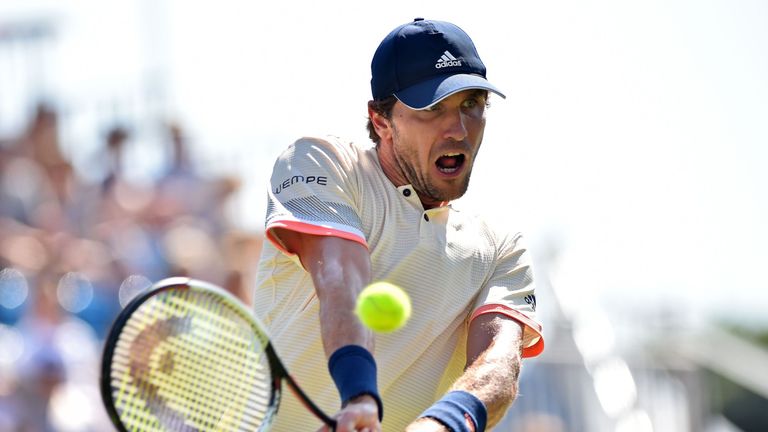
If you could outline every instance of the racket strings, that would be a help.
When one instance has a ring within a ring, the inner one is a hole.
[[[144,303],[131,315],[117,344],[113,360],[112,387],[116,407],[123,422],[134,431],[199,430],[233,431],[257,428],[266,416],[271,406],[271,375],[263,351],[263,342],[255,336],[249,321],[217,297],[187,290],[157,295]]]

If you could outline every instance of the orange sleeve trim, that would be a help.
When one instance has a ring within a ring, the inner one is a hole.
[[[294,255],[286,250],[284,246],[274,235],[272,230],[275,228],[283,228],[297,232],[321,236],[330,236],[337,237],[357,242],[368,248],[367,242],[360,236],[344,231],[332,228],[309,224],[304,222],[292,221],[277,221],[270,224],[266,229],[266,236],[274,246],[287,255]]]
[[[534,357],[540,354],[544,349],[544,339],[542,333],[542,326],[538,323],[523,313],[502,304],[487,304],[480,307],[474,311],[470,318],[470,322],[481,315],[492,313],[496,313],[504,315],[524,325],[538,336],[538,340],[533,345],[523,348],[522,357]]]

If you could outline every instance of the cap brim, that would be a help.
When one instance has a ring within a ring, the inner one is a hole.
[[[505,95],[498,89],[481,76],[470,74],[455,74],[451,75],[442,75],[417,84],[395,93],[396,98],[411,109],[420,110],[428,108],[441,100],[458,92],[471,89],[478,89],[487,90],[505,98]]]

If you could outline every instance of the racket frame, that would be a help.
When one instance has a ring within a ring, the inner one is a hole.
[[[231,306],[238,310],[249,322],[254,330],[254,335],[262,342],[272,376],[270,388],[269,407],[268,411],[274,411],[269,416],[267,423],[271,423],[278,412],[282,393],[282,380],[286,381],[289,387],[303,405],[333,431],[336,427],[336,421],[319,408],[300,387],[289,373],[278,356],[262,322],[232,294],[214,284],[186,277],[172,277],[161,280],[131,300],[119,314],[114,321],[105,342],[102,357],[100,380],[100,391],[103,403],[112,422],[122,432],[130,432],[123,423],[117,410],[111,385],[112,373],[111,367],[115,349],[120,338],[123,328],[134,312],[148,300],[165,291],[176,289],[205,291],[221,297]]]

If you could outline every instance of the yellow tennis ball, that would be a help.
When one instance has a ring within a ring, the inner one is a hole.
[[[355,312],[364,325],[377,332],[388,333],[400,329],[411,316],[411,303],[408,294],[397,286],[388,282],[379,281],[369,285],[358,295]]]

